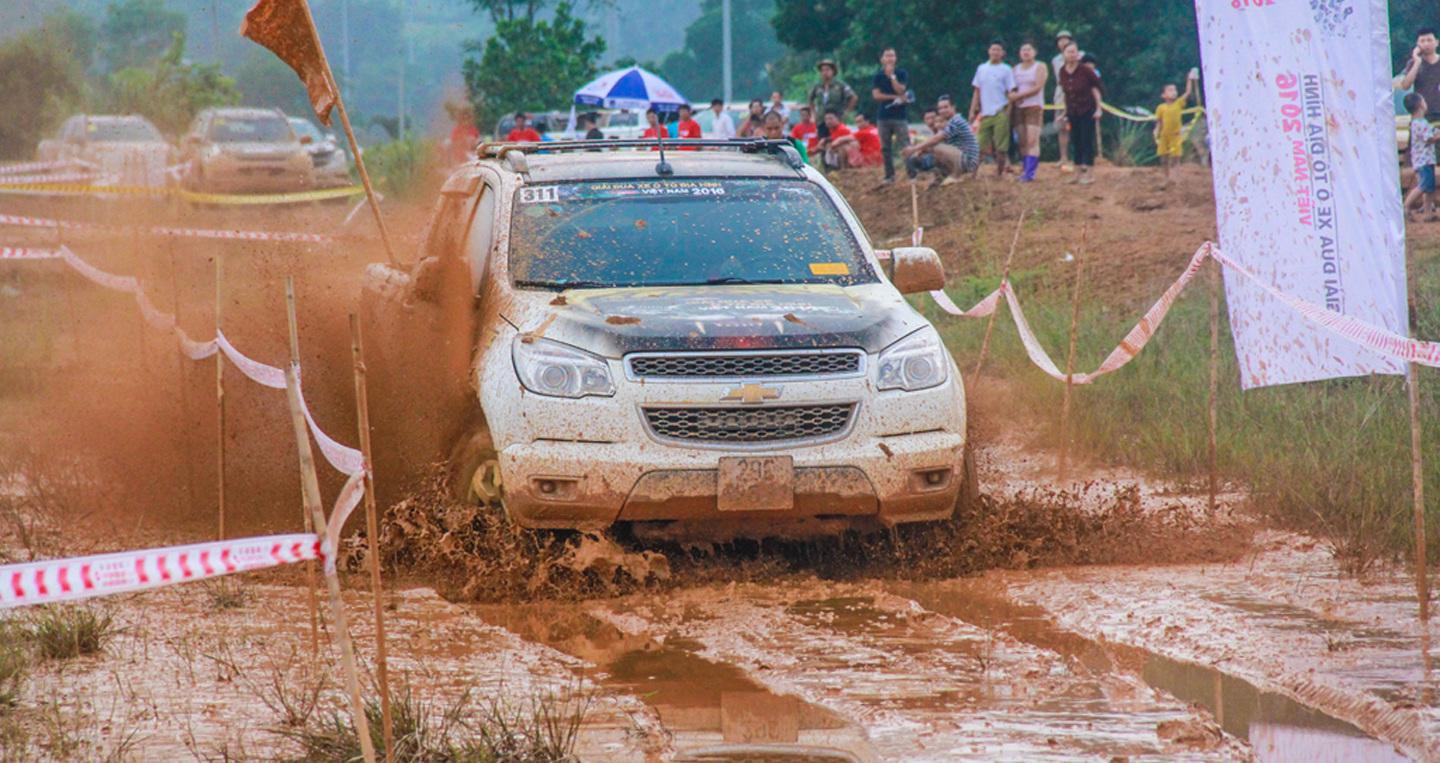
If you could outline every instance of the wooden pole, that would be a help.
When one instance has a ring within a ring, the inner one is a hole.
[[[375,763],[376,759],[360,689],[359,676],[352,642],[349,633],[338,579],[333,564],[335,545],[328,536],[310,437],[302,407],[294,341],[296,337],[293,280],[287,276],[286,284],[292,343],[292,361],[285,370],[287,395],[300,461],[304,505],[318,539],[325,562],[327,584],[335,631],[341,650],[353,722],[360,742],[363,758],[366,763]]]
[[[383,609],[384,590],[381,575],[378,536],[378,524],[372,465],[373,461],[368,408],[368,397],[362,337],[357,314],[349,314],[360,446],[363,459],[367,530],[377,647],[377,677],[380,691],[386,763],[394,763],[393,723],[388,675],[387,648]]]
[[[1219,316],[1220,264],[1212,258],[1210,273],[1210,346],[1209,369],[1208,431],[1209,503],[1209,512],[1214,513],[1217,508],[1218,480],[1217,455],[1219,371],[1218,366],[1219,344]]]
[[[312,37],[323,68],[327,83],[335,97],[335,104],[362,182],[370,207],[375,218],[391,265],[399,266],[387,228],[382,216],[374,190],[344,105],[340,90],[335,81],[307,0],[301,0]]]
[[[285,278],[290,355],[289,364],[293,367],[299,368],[298,323],[296,315],[293,277],[288,275]],[[308,598],[310,616],[312,656],[318,656],[318,617],[317,586],[314,559],[306,562]],[[323,516],[317,523],[307,505],[302,512],[303,524],[305,532],[315,532],[315,526],[324,524]],[[304,450],[308,452],[310,440],[304,439]],[[303,461],[302,456],[302,487],[304,486]]]
[[[1062,411],[1058,476],[1060,482],[1065,481],[1067,468],[1068,434],[1074,370],[1078,333],[1078,321],[1080,309],[1080,300],[1083,283],[1083,271],[1086,243],[1088,236],[1088,222],[1082,229],[1082,238],[1077,257],[1077,268],[1072,305],[1072,320],[1069,337],[1069,348]]]
[[[999,302],[997,302],[995,311],[990,314],[973,377],[978,378],[986,358],[995,323],[999,310]],[[1021,209],[1011,247],[1002,271],[1001,285],[1008,283],[1008,278],[1022,228],[1026,210]]]
[[[217,345],[215,354],[216,362],[217,441],[217,526],[217,538],[223,540],[226,536],[226,460],[225,456],[226,444],[225,392],[224,377],[225,356]],[[215,297],[215,325],[217,342],[221,334],[223,319],[224,266],[223,251],[217,250],[215,257],[216,288]]]
[[[1419,615],[1422,623],[1429,623],[1429,594],[1426,551],[1426,533],[1422,450],[1422,427],[1419,414],[1418,365],[1411,363],[1408,367],[1407,382],[1411,428],[1413,494],[1414,499],[1415,575]]]
[[[912,180],[910,184],[912,207],[912,231],[919,230],[918,213],[918,194],[916,181]]]

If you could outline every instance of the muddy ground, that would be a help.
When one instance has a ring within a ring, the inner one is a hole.
[[[1124,471],[1084,469],[1072,484],[1054,484],[1055,453],[1036,447],[996,379],[967,380],[985,500],[946,527],[821,543],[643,547],[627,539],[520,534],[502,525],[472,522],[464,547],[437,552],[446,502],[422,492],[391,512],[386,532],[391,671],[435,717],[481,718],[485,696],[520,704],[580,697],[588,708],[576,751],[581,760],[663,761],[706,746],[803,743],[845,750],[861,760],[1158,760],[1371,761],[1440,759],[1440,727],[1428,632],[1414,617],[1414,586],[1396,570],[1347,579],[1321,543],[1255,526],[1241,494],[1226,494],[1219,514],[1207,512],[1204,496]],[[0,265],[0,563],[209,539],[216,531],[215,361],[183,361],[170,341],[144,324],[130,297],[94,286],[56,260]],[[0,760],[297,760],[305,750],[297,731],[342,708],[338,665],[326,631],[313,659],[303,574],[285,570],[245,577],[234,591],[194,585],[103,602],[121,628],[101,655],[34,663],[16,707],[0,710]],[[0,213],[109,224],[344,234],[343,245],[283,244],[0,226],[0,246],[68,247],[98,268],[140,277],[152,301],[198,340],[214,335],[217,258],[223,258],[222,322],[232,343],[256,359],[279,366],[288,355],[282,276],[295,276],[306,387],[320,425],[343,443],[356,443],[347,316],[356,311],[360,269],[385,257],[367,220],[339,204],[276,210],[175,210],[75,200],[5,197]],[[1061,185],[1043,169],[1034,186],[983,179],[917,193],[920,222],[953,277],[996,272],[1022,205],[1029,211],[1016,271],[1059,259],[1086,226],[1091,283],[1134,301],[1152,299],[1214,231],[1213,199],[1202,167],[1168,191],[1151,171],[1101,168],[1092,187]],[[251,383],[227,369],[226,518],[228,536],[301,529],[293,439],[282,394]],[[910,234],[911,191],[860,171],[837,179],[878,244]],[[370,600],[353,539],[344,586],[367,676],[375,662]],[[429,214],[424,204],[389,208],[391,228],[409,260]],[[322,488],[332,498],[342,480],[327,471]],[[1421,226],[1414,234],[1432,240],[1440,226]]]

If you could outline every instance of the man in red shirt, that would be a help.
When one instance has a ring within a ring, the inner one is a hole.
[[[676,135],[681,139],[699,139],[703,138],[701,126],[692,117],[692,110],[690,104],[680,104],[678,111],[679,119],[676,125]],[[697,150],[693,147],[678,149],[681,150],[690,151]]]
[[[828,132],[828,136],[820,141],[819,148],[824,151],[823,159],[826,170],[839,169],[848,169],[850,165],[850,152],[853,147],[858,148],[857,140],[849,128],[842,123],[838,112],[826,112],[824,119]]]
[[[508,134],[506,138],[506,142],[541,142],[541,137],[538,132],[531,128],[527,127],[528,115],[522,112],[514,114],[514,119],[515,127]]]
[[[882,147],[877,128],[865,115],[856,113],[856,128],[854,133],[858,146],[858,157],[852,152],[851,166],[869,167],[880,165],[882,158]]]
[[[808,151],[813,153],[816,148],[818,139],[817,134],[817,126],[813,120],[813,115],[808,106],[801,106],[800,111],[800,121],[792,128],[790,136],[796,139],[806,141]]]

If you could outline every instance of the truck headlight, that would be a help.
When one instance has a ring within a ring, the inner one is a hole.
[[[932,328],[925,328],[915,332],[893,344],[881,352],[878,361],[878,390],[901,389],[912,391],[938,386],[948,379],[948,367],[946,351],[936,331]]]
[[[574,398],[589,396],[612,396],[615,390],[606,361],[596,355],[566,344],[541,338],[521,336],[515,339],[512,353],[516,372],[524,388],[540,395]]]

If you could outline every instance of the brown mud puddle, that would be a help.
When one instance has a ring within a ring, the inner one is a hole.
[[[962,580],[889,586],[893,592],[910,598],[931,610],[966,620],[982,621],[1026,643],[1070,657],[1089,671],[1106,672],[1119,668],[1135,671],[1148,685],[1189,704],[1203,707],[1226,733],[1250,743],[1256,760],[1268,763],[1314,763],[1320,761],[1380,763],[1409,760],[1388,744],[1349,724],[1277,693],[1262,691],[1248,681],[1204,665],[1167,658],[1136,647],[1097,642],[1056,627],[1042,607],[1019,604],[988,591],[985,581]],[[1274,604],[1264,608],[1255,601],[1256,616],[1287,618],[1294,613],[1278,613]],[[1375,628],[1377,638],[1388,639],[1399,635]],[[1292,621],[1291,627],[1310,627]]]

